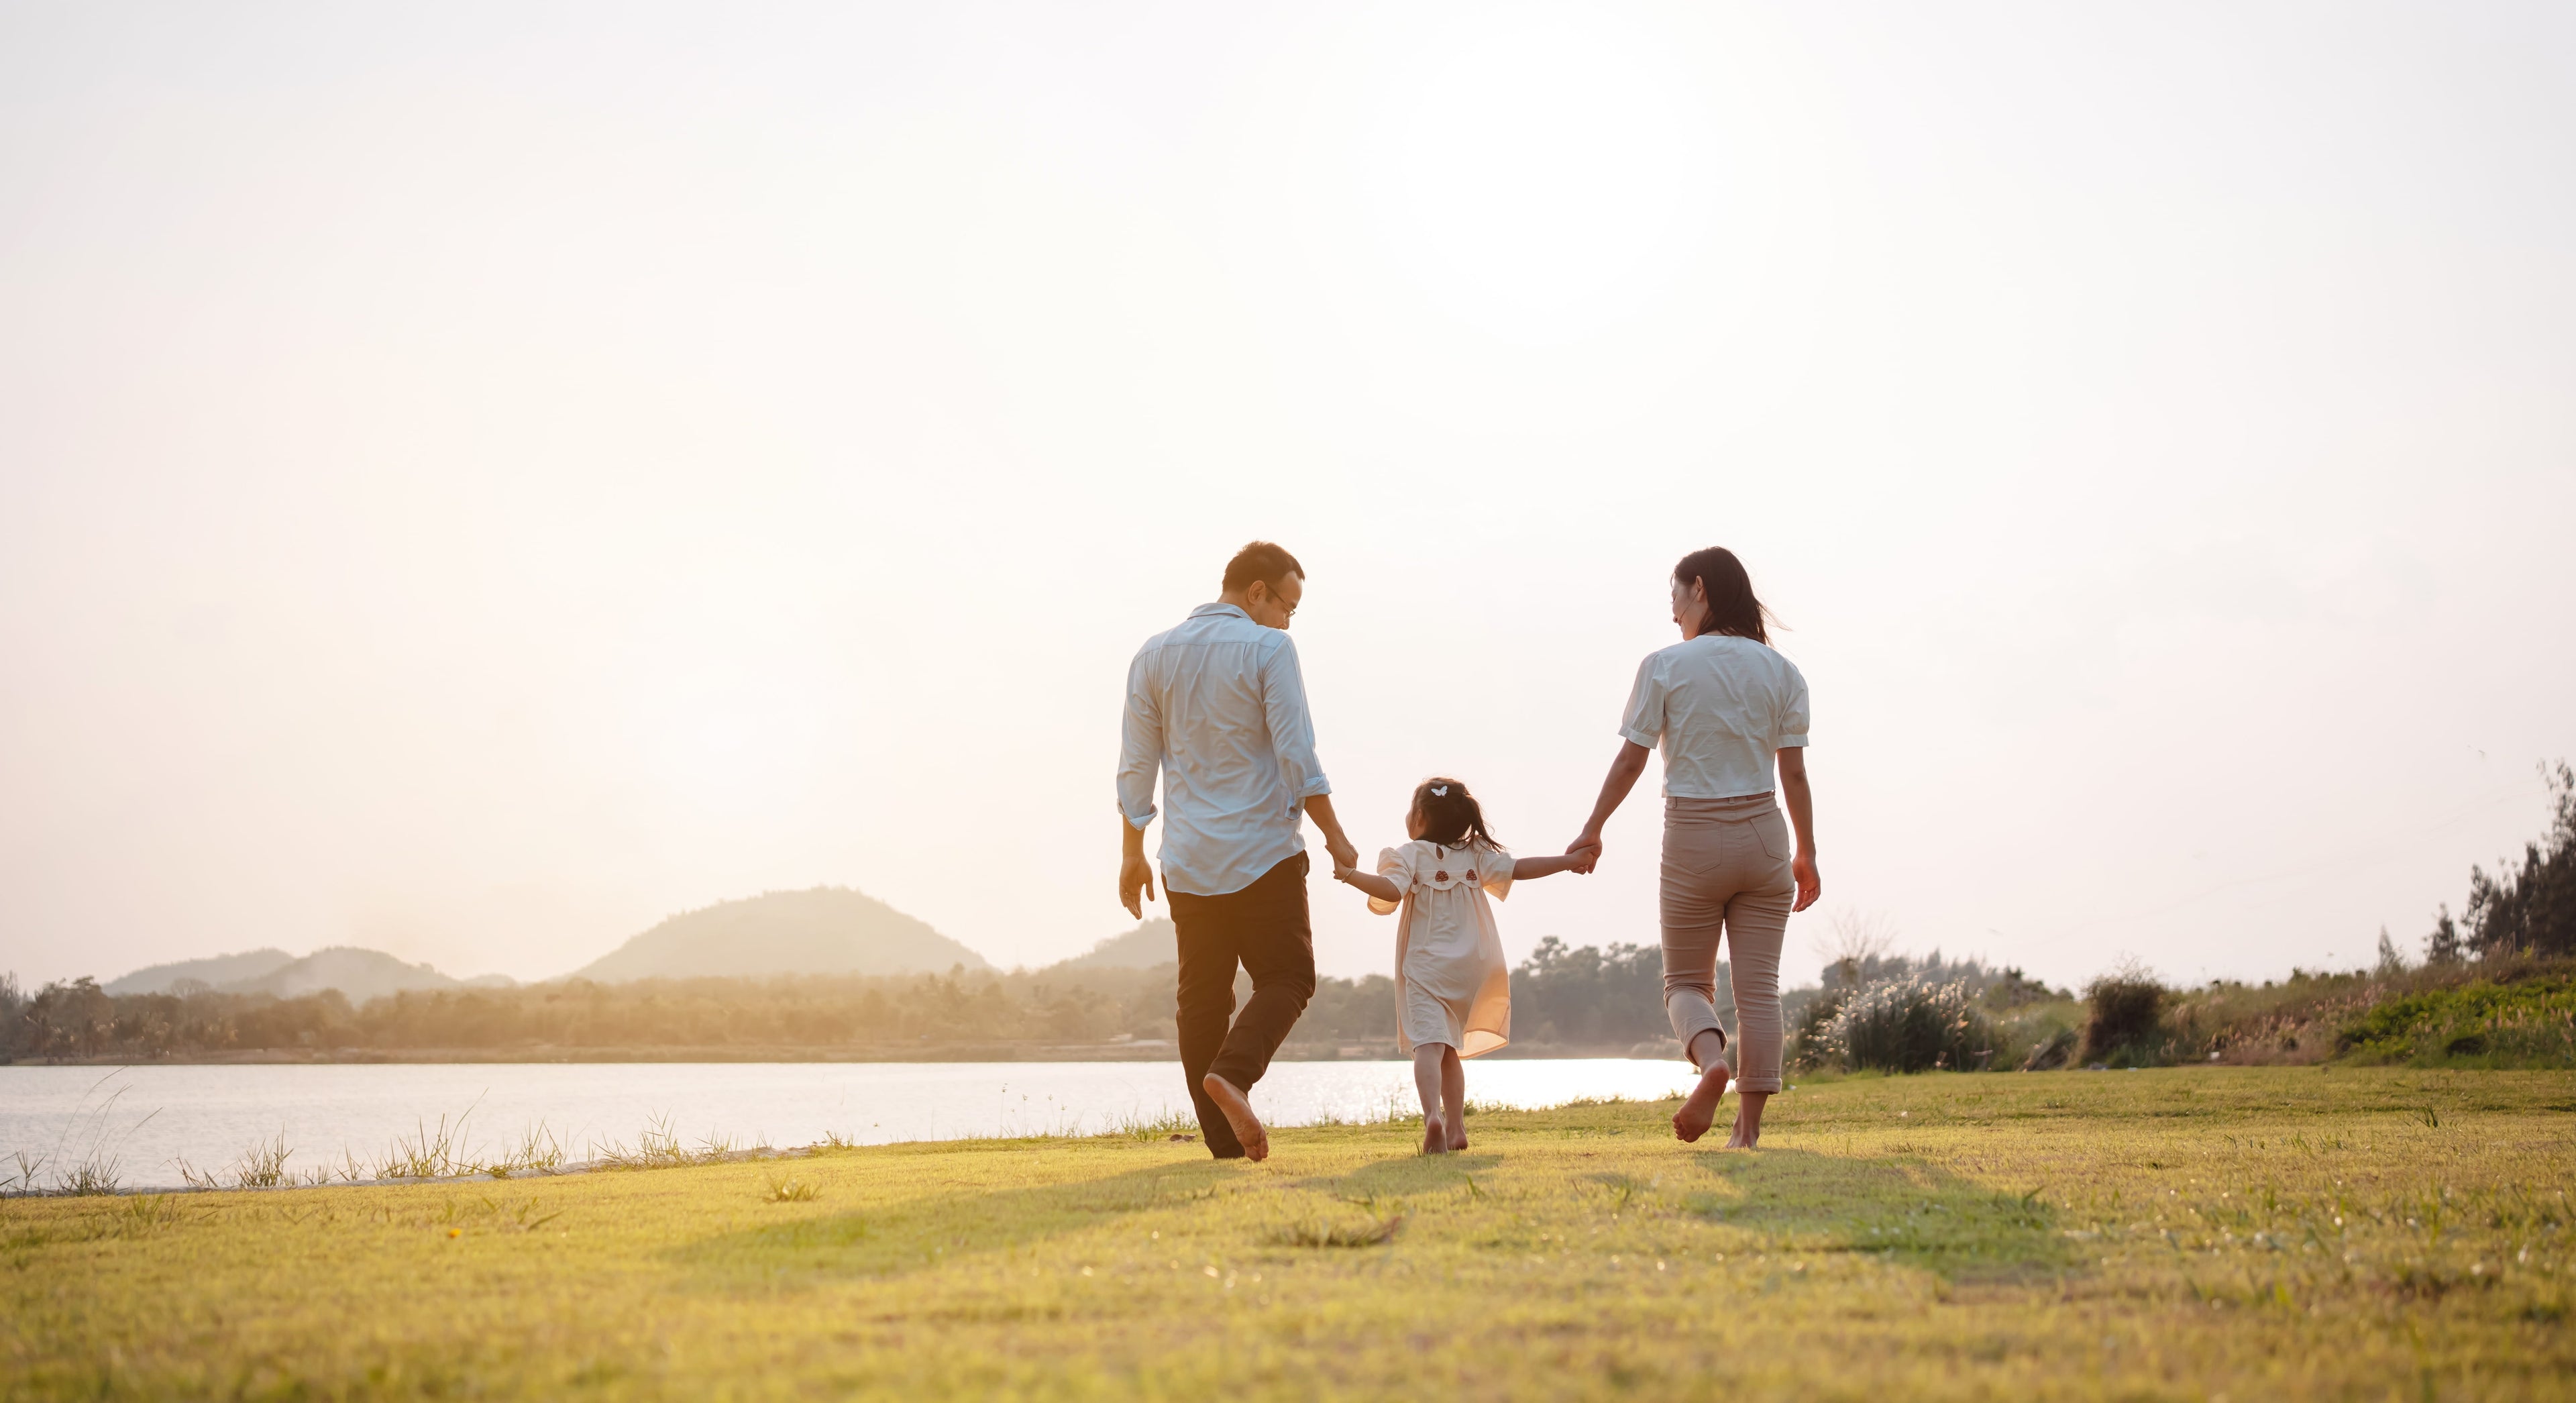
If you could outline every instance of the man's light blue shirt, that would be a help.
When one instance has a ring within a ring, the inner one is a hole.
[[[1125,821],[1141,831],[1156,817],[1155,776],[1160,768],[1166,809],[1160,857],[1165,890],[1212,897],[1244,889],[1280,862],[1303,851],[1303,801],[1331,791],[1315,756],[1313,729],[1295,648],[1287,633],[1260,625],[1233,604],[1213,603],[1196,608],[1180,625],[1147,641],[1130,666],[1117,785],[1119,806]]]

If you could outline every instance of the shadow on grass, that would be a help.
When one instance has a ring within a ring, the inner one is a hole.
[[[2008,1278],[2064,1270],[2072,1260],[2067,1240],[2057,1228],[2055,1210],[2032,1193],[2016,1196],[1913,1160],[1839,1157],[1800,1149],[1772,1149],[1756,1155],[1707,1155],[1698,1160],[1717,1182],[1713,1188],[1686,1195],[1686,1208],[1708,1219],[1769,1237],[1794,1250],[1867,1253],[1954,1279]]]
[[[674,1249],[669,1257],[715,1285],[794,1285],[801,1278],[888,1276],[940,1266],[1093,1228],[1112,1218],[1214,1198],[1232,1176],[1231,1167],[1210,1162],[1156,1166],[1103,1178],[973,1194],[924,1196],[847,1212],[805,1217],[705,1238]]]

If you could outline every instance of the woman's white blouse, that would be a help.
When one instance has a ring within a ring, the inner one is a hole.
[[[1620,730],[1625,739],[1644,747],[1661,749],[1664,759],[1663,793],[1668,797],[1725,798],[1773,791],[1775,752],[1808,745],[1809,697],[1804,677],[1785,657],[1765,644],[1732,635],[1707,634],[1648,654],[1640,666]]]

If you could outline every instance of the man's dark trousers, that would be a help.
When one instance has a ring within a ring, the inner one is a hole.
[[[1306,888],[1309,859],[1301,852],[1281,862],[1244,889],[1218,896],[1168,892],[1178,945],[1177,1038],[1181,1060],[1206,1145],[1217,1159],[1240,1158],[1245,1150],[1201,1083],[1211,1071],[1245,1092],[1257,1083],[1314,992],[1316,980]],[[1253,990],[1239,1018],[1233,1017],[1237,963],[1252,977]]]

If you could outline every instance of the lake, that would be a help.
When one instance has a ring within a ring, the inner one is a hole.
[[[249,1146],[284,1138],[292,1171],[380,1161],[399,1138],[463,1117],[465,1145],[498,1153],[540,1125],[577,1161],[610,1146],[635,1146],[649,1129],[664,1128],[684,1145],[803,1147],[833,1135],[857,1144],[995,1136],[1092,1133],[1190,1111],[1177,1062],[972,1063],[448,1064],[0,1067],[0,1178],[19,1188],[24,1156],[40,1189],[85,1157],[113,1158],[126,1188],[178,1187],[180,1162],[225,1173]],[[1686,1091],[1693,1074],[1680,1061],[1588,1058],[1476,1062],[1467,1075],[1470,1102],[1534,1108],[1586,1097],[1661,1098]],[[1409,1062],[1277,1062],[1254,1093],[1255,1107],[1276,1126],[1368,1119],[1418,1109]]]

